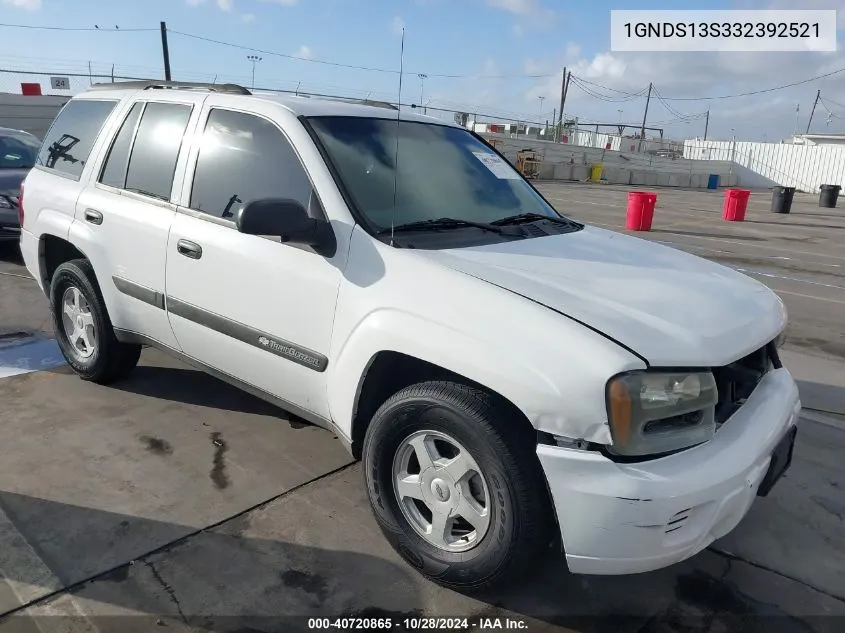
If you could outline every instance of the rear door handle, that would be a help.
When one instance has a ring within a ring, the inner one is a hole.
[[[194,242],[182,239],[177,241],[177,251],[184,256],[194,259],[200,259],[202,255],[202,247]]]
[[[103,214],[97,210],[88,208],[84,213],[84,217],[86,221],[93,224],[98,225],[102,224],[103,220]]]

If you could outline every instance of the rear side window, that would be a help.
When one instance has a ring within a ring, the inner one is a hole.
[[[100,180],[104,184],[119,188],[124,188],[129,157],[139,117],[143,107],[143,103],[136,103],[128,114],[112,144]]]
[[[125,181],[125,189],[165,200],[170,200],[175,168],[186,128],[191,114],[192,106],[182,104],[149,102],[144,109],[132,149]]]
[[[58,114],[43,142],[37,157],[36,164],[68,175],[78,179],[83,171],[97,137],[105,122],[118,102],[111,100],[79,100],[69,101]]]

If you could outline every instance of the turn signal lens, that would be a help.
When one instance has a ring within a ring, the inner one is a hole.
[[[615,443],[624,446],[628,444],[631,432],[632,410],[632,402],[630,392],[627,386],[621,378],[616,378],[610,385],[608,392],[612,435]]]

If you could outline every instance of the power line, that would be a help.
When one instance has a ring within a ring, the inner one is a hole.
[[[635,94],[630,94],[626,97],[616,98],[601,94],[593,90],[586,85],[575,75],[570,75],[572,84],[573,83],[584,93],[592,97],[606,102],[615,103],[620,103],[630,101],[641,96],[645,91]]]
[[[577,79],[581,82],[607,90],[631,96],[639,96],[645,94],[647,89],[645,88],[636,93],[633,93],[613,88],[587,80],[578,76]]]
[[[112,32],[144,32],[157,31],[160,29],[152,28],[122,28],[116,27],[112,28],[108,27],[59,27],[15,24],[0,23],[0,27],[28,29],[33,30],[68,31],[89,31]]]
[[[845,68],[841,68],[830,72],[807,79],[786,84],[770,88],[735,94],[703,97],[663,97],[668,101],[694,101],[717,100],[741,97],[767,93],[808,83],[844,72]]]
[[[169,29],[168,32],[185,37],[251,52],[283,58],[343,68],[389,74],[399,74],[398,69],[384,68],[356,65],[326,60],[305,58],[294,55],[252,47],[180,31]],[[425,72],[428,77],[437,78],[475,79],[544,78],[554,76],[551,74],[494,75],[481,75],[449,74]],[[410,74],[420,74],[415,71],[406,71]]]

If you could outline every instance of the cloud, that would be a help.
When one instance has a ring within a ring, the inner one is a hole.
[[[492,7],[519,15],[527,15],[533,13],[537,10],[537,4],[536,0],[487,0],[487,4]]]
[[[300,0],[261,0],[261,1],[275,4],[279,4],[283,6],[293,6],[297,4]]]
[[[294,53],[295,56],[302,59],[313,59],[313,52],[310,47],[305,45],[301,45],[299,49]]]
[[[517,38],[521,38],[524,34],[524,31],[523,26],[517,23],[512,26],[512,32],[513,36]]]
[[[405,23],[404,19],[400,16],[395,16],[391,23],[391,31],[398,35],[402,33],[402,32],[405,27]]]
[[[256,17],[255,14],[250,13],[246,13],[241,16],[241,20],[245,23],[250,23],[254,21]]]
[[[228,13],[233,11],[233,0],[215,0],[215,4],[220,10]],[[186,0],[186,4],[190,7],[197,7],[206,3],[208,0]]]
[[[581,54],[581,46],[574,42],[568,42],[565,53],[565,59],[568,61],[576,61]]]
[[[524,73],[527,75],[535,75],[542,74],[545,70],[543,65],[537,62],[532,59],[527,59],[524,64]]]
[[[42,0],[2,0],[2,4],[11,6],[11,7],[29,11],[36,11],[42,8]]]

